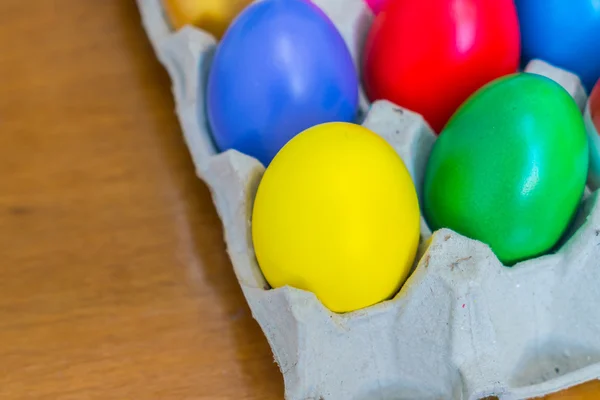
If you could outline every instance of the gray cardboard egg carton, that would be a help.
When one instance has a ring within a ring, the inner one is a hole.
[[[520,263],[511,268],[503,267],[488,246],[444,228],[432,234],[423,219],[421,247],[414,271],[395,298],[349,314],[335,314],[326,309],[312,293],[288,287],[270,290],[257,264],[252,245],[250,224],[253,199],[264,169],[257,160],[233,150],[218,154],[211,139],[203,109],[204,98],[197,96],[197,86],[204,87],[216,41],[208,34],[189,26],[173,33],[161,9],[160,0],[138,0],[143,23],[157,56],[172,78],[177,114],[198,175],[209,187],[224,227],[227,249],[240,285],[254,316],[267,338],[285,380],[285,398],[289,400],[446,399],[474,399],[495,395],[502,399],[522,399],[540,396],[600,377],[600,208],[597,194],[588,192],[571,230],[571,234],[557,253]],[[368,112],[363,124],[385,138],[404,160],[419,190],[428,155],[436,137],[420,115],[385,101],[378,101],[370,107],[362,95],[362,110]],[[364,38],[373,17],[361,0],[314,0],[326,11],[343,35],[357,63]],[[583,108],[587,97],[576,76],[536,60],[526,70],[545,75],[562,84]]]

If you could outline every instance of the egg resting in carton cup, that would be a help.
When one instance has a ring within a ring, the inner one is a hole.
[[[600,210],[597,193],[588,191],[571,228],[572,234],[556,253],[519,263],[511,268],[503,267],[488,246],[444,228],[432,234],[421,217],[421,246],[413,273],[393,299],[355,312],[337,315],[326,309],[312,293],[289,287],[270,289],[257,264],[252,244],[250,221],[254,197],[264,169],[257,160],[233,150],[217,154],[208,128],[202,96],[216,42],[212,36],[189,25],[173,33],[162,9],[160,0],[138,0],[142,21],[158,58],[170,74],[177,114],[198,175],[209,187],[224,227],[225,241],[237,278],[253,314],[266,336],[284,378],[286,400],[320,399],[476,399],[493,395],[503,399],[524,399],[545,395],[600,377],[600,292],[596,287],[600,274],[596,259],[600,259]],[[370,105],[361,93],[361,110],[367,114],[362,124],[384,138],[402,158],[415,184],[419,196],[428,155],[435,141],[435,135],[420,115],[383,100]],[[373,17],[363,0],[315,0],[340,31],[358,67],[362,46]],[[525,71],[547,76],[562,85],[583,109],[587,97],[577,76],[535,59]]]

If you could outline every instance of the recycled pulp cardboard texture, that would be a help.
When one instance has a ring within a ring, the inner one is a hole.
[[[190,26],[172,33],[162,12],[160,0],[138,0],[143,22],[158,57],[171,75],[177,113],[198,174],[209,186],[223,224],[228,251],[237,277],[253,314],[266,336],[284,377],[286,400],[319,399],[475,399],[495,394],[502,399],[524,399],[543,395],[600,377],[600,288],[600,269],[596,267],[600,256],[600,209],[597,193],[587,196],[571,229],[574,233],[556,253],[518,264],[512,268],[503,267],[488,246],[444,228],[432,235],[422,219],[422,244],[416,268],[399,293],[391,300],[348,314],[332,314],[311,293],[289,287],[270,289],[256,262],[250,234],[250,224],[253,199],[264,168],[257,160],[233,150],[217,154],[208,131],[202,96],[197,97],[197,85],[202,93],[215,44],[211,36]],[[436,137],[420,115],[380,100],[372,105],[363,124],[385,138],[404,160],[418,189],[422,181],[426,160]],[[372,16],[360,0],[317,0],[338,26],[357,60],[364,33]],[[530,69],[558,80],[577,100],[579,85],[569,86],[574,77],[545,63],[536,63]]]

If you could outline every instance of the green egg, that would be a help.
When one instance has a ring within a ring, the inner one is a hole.
[[[546,253],[556,244],[564,233],[576,211],[584,191],[588,165],[588,146],[583,118],[576,104],[567,91],[550,79],[535,74],[519,73],[500,78],[483,87],[469,98],[455,113],[441,133],[432,150],[426,169],[423,192],[424,213],[431,229],[449,228],[461,234],[488,244],[502,263],[508,265]]]

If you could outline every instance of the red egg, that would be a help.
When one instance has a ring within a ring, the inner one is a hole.
[[[367,38],[364,51],[363,84],[370,100],[385,99],[422,114],[434,129],[439,132],[457,108],[473,93],[483,85],[501,76],[515,72],[519,66],[520,48],[520,35],[517,15],[513,0],[395,0],[389,2],[375,20]]]
[[[594,124],[596,130],[600,135],[600,79],[596,84],[594,88],[591,93],[589,101],[590,112],[591,118]]]

